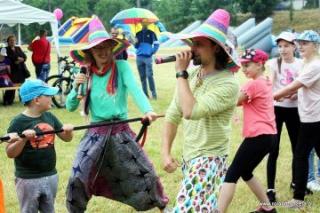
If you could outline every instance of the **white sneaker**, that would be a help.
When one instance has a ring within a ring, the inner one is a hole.
[[[165,207],[164,209],[159,212],[164,213],[172,213],[173,211],[173,209],[168,207]]]
[[[311,190],[312,191],[320,191],[320,183],[319,185],[318,181],[314,180],[307,183],[307,188]]]
[[[316,179],[316,181],[320,186],[320,177],[319,175]]]

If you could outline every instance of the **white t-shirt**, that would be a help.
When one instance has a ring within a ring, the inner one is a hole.
[[[296,80],[302,83],[305,86],[298,90],[298,109],[301,122],[309,123],[312,122],[320,122],[320,59],[315,59],[309,63],[303,65],[303,68]]]
[[[273,73],[274,79],[272,79],[273,81],[273,92],[275,92],[281,89],[286,86],[292,82],[298,77],[298,73],[301,71],[302,67],[302,59],[295,58],[293,62],[291,63],[287,63],[283,60],[282,59],[281,66],[281,72],[279,72],[277,60],[277,58],[273,58],[275,59],[270,60],[267,65],[270,67],[270,72]],[[289,99],[285,98],[287,99],[283,99],[283,101],[279,102],[278,101],[274,101],[274,105],[277,106],[289,108],[296,107],[298,107],[298,101]]]

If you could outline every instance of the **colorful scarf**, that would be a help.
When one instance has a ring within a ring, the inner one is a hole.
[[[106,88],[107,93],[111,94],[111,95],[115,94],[117,86],[117,69],[114,61],[111,62],[111,63],[104,66],[101,71],[94,65],[91,65],[91,71],[97,75],[100,76],[104,76],[110,69],[111,71],[111,72],[109,80],[107,85]]]

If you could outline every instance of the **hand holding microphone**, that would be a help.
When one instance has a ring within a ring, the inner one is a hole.
[[[176,55],[172,55],[170,56],[158,57],[155,59],[155,63],[158,64],[166,63],[171,62],[177,61],[176,60]],[[192,55],[191,59],[194,59],[194,54],[192,51]]]
[[[194,53],[189,50],[187,51],[183,51],[176,54],[176,59],[175,68],[176,72],[186,71],[189,66],[190,62],[193,57]]]
[[[87,79],[86,75],[87,73],[87,68],[86,66],[82,66],[80,69],[80,73],[75,77],[75,81],[77,86],[77,95],[78,93],[77,97],[78,99],[82,99],[84,96],[85,83]]]

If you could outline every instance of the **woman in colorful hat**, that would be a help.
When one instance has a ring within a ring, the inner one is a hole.
[[[135,139],[135,135],[127,123],[89,129],[81,140],[79,148],[73,165],[72,172],[67,189],[67,207],[70,212],[85,212],[87,204],[93,195],[102,196],[128,204],[138,210],[146,210],[156,207],[164,209],[168,200],[163,193],[162,187],[151,164]],[[85,84],[85,113],[90,112],[91,122],[95,123],[127,119],[128,114],[127,103],[128,92],[132,97],[139,109],[150,122],[155,120],[157,115],[153,110],[147,98],[137,83],[128,62],[124,60],[115,60],[116,55],[126,49],[128,45],[125,40],[111,38],[98,18],[95,18],[89,25],[88,45],[80,49],[71,51],[72,58],[88,68],[87,74],[77,74],[75,81],[75,87],[68,96],[66,106],[69,111],[74,111],[78,106],[80,101],[77,91],[81,93],[81,85]]]
[[[303,67],[297,79],[284,88],[274,93],[274,100],[280,100],[297,92],[298,92],[298,110],[301,122],[298,139],[294,156],[295,187],[293,199],[285,204],[290,208],[301,208],[305,206],[304,200],[308,176],[308,157],[313,147],[320,158],[320,139],[319,135],[320,129],[320,61],[318,56],[320,41],[320,37],[317,32],[310,30],[306,30],[297,37],[298,49],[303,60]]]
[[[175,206],[173,212],[177,213],[182,212],[212,212],[217,206],[217,200],[221,184],[223,183],[227,167],[227,158],[231,131],[231,123],[232,115],[236,106],[239,89],[239,85],[233,74],[239,67],[232,58],[225,45],[230,17],[228,12],[222,9],[218,9],[201,25],[192,33],[188,35],[178,35],[178,37],[189,44],[192,49],[181,52],[176,55],[176,67],[177,89],[173,99],[166,113],[166,118],[163,135],[162,150],[162,159],[165,172],[171,173],[175,171],[179,165],[178,161],[171,155],[171,149],[177,132],[178,124],[183,123],[183,129],[184,139],[183,146],[183,162],[182,166],[183,178],[180,189],[177,196]],[[193,56],[193,65],[200,65],[195,69],[187,69]]]
[[[242,178],[257,197],[260,203],[258,209],[251,213],[262,213],[267,212],[274,213],[277,211],[271,206],[267,196],[261,184],[253,174],[254,170],[268,153],[270,152],[275,142],[277,130],[276,128],[273,101],[272,84],[268,77],[264,76],[265,63],[268,59],[268,54],[261,50],[257,49],[247,49],[242,56],[240,61],[241,61],[243,71],[246,77],[253,80],[247,82],[241,89],[240,95],[238,101],[238,106],[243,106],[243,133],[244,141],[240,146],[227,172],[220,194],[218,204],[219,213],[223,213],[226,212],[235,192],[237,181]]]

